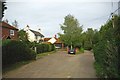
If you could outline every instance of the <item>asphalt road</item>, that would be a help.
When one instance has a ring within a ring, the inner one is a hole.
[[[91,52],[87,51],[84,52],[86,53],[74,55],[67,54],[67,52],[65,51],[57,51],[56,53],[48,55],[49,56],[45,56],[42,58],[32,62],[17,69],[10,71],[5,74],[3,74],[3,77],[6,78],[96,78],[96,76],[95,71],[93,66],[94,60],[93,54]]]

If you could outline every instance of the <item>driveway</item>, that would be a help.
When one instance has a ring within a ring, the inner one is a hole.
[[[32,62],[17,69],[10,71],[5,74],[3,74],[3,77],[6,78],[96,78],[96,76],[93,64],[94,63],[94,59],[93,54],[89,51],[84,51],[86,52],[82,54],[72,55],[66,53],[68,52],[64,51],[57,51],[56,53],[52,54],[49,55],[37,60]]]

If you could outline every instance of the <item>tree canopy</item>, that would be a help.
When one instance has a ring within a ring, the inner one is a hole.
[[[65,16],[64,21],[64,23],[60,25],[62,30],[63,30],[64,34],[60,34],[59,32],[59,34],[61,41],[64,41],[62,42],[69,46],[71,45],[75,47],[77,46],[81,46],[81,39],[80,39],[82,31],[82,25],[81,27],[77,19],[73,16],[69,14],[70,15]]]
[[[19,40],[22,41],[28,41],[27,33],[23,30],[21,30],[18,32],[19,38]]]
[[[12,25],[17,28],[19,27],[17,26],[19,26],[17,21],[15,19],[13,23],[12,21]]]

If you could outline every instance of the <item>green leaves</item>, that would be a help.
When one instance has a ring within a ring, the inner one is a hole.
[[[64,22],[61,26],[62,31],[63,29],[64,34],[59,34],[61,33],[57,34],[60,36],[61,41],[62,41],[69,46],[71,45],[75,46],[79,44],[77,43],[81,43],[81,39],[80,41],[81,36],[82,28],[79,24],[78,20],[73,17],[75,16],[73,16],[69,14],[70,15],[68,15],[64,18]]]
[[[0,1],[0,5],[2,2],[2,17],[4,17],[4,10],[6,10],[7,9],[6,4],[6,2],[4,2]]]
[[[120,71],[119,66],[120,68],[120,64],[119,57],[120,59],[119,49],[120,51],[119,47],[120,43],[119,44],[120,38],[119,39],[120,35],[120,29],[119,31],[120,23],[120,16],[115,16],[114,20],[112,22],[111,20],[101,27],[100,31],[99,32],[100,37],[99,41],[95,45],[93,50],[94,52],[96,64],[95,63],[96,67],[96,70],[98,77],[103,78],[116,78],[120,77]],[[99,67],[96,66],[99,65]],[[113,26],[114,24],[114,28]]]
[[[23,30],[20,30],[18,33],[19,36],[19,40],[24,41],[28,41],[27,33]]]

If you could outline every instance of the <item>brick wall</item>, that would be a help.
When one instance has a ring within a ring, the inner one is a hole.
[[[16,30],[14,30],[14,35],[12,35],[14,36],[10,35],[10,30],[11,30],[13,29],[4,28],[3,26],[2,31],[2,35],[3,41],[5,38],[6,40],[8,36],[13,40],[17,40],[18,38],[18,31]]]

